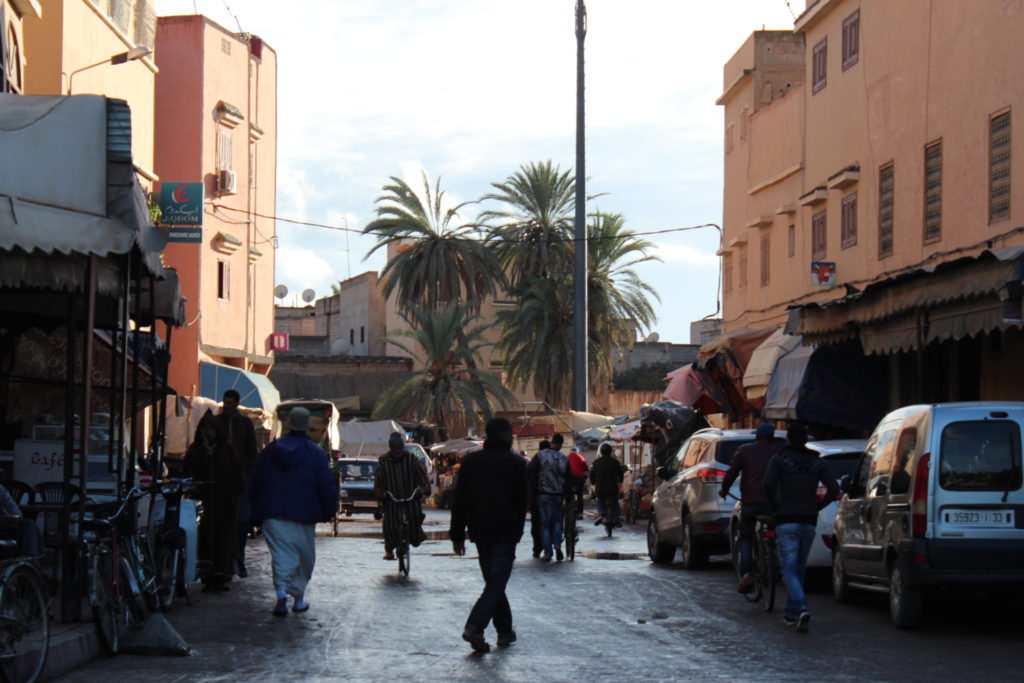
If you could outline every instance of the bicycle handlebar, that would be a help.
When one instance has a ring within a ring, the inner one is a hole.
[[[389,491],[385,491],[385,497],[390,498],[393,502],[400,503],[410,502],[414,500],[418,495],[422,495],[422,491],[419,487],[415,487],[412,494],[407,498],[401,499],[397,498]]]

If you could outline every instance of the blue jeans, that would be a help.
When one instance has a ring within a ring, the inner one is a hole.
[[[611,519],[613,523],[617,523],[620,518],[620,506],[618,496],[607,496],[603,495],[598,497],[598,515],[603,518],[607,514],[611,513]],[[611,511],[607,510],[606,501],[611,500]]]
[[[786,617],[795,619],[801,611],[808,610],[803,585],[805,576],[807,559],[815,534],[815,525],[797,523],[784,523],[776,526],[776,546],[783,583],[786,587],[788,596],[784,611]]]
[[[467,626],[482,633],[492,621],[499,634],[507,634],[512,632],[512,618],[510,606],[505,591],[506,585],[510,577],[515,557],[516,543],[496,543],[492,544],[476,543],[480,567],[485,583],[484,590],[474,605],[467,620]]]
[[[563,497],[559,495],[541,494],[537,496],[541,522],[541,540],[542,552],[549,557],[553,551],[553,547],[560,547],[562,542],[563,528]]]

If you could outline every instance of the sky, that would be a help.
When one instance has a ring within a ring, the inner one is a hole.
[[[452,202],[476,200],[528,162],[550,160],[566,171],[575,168],[576,78],[575,0],[265,0],[155,0],[159,15],[202,13],[228,29],[256,34],[276,50],[278,58],[278,217],[360,229],[375,218],[375,201],[390,176],[400,177],[419,189],[424,171],[433,184],[438,177]],[[723,113],[714,101],[723,91],[723,65],[755,29],[792,29],[793,14],[803,9],[803,0],[587,0],[586,73],[586,171],[588,195],[602,194],[587,209],[622,214],[628,229],[639,232],[722,222]],[[653,303],[658,320],[653,327],[662,341],[689,343],[689,323],[715,314],[718,304],[718,231],[706,228],[649,236],[661,261],[638,266],[639,275],[660,294]],[[277,222],[276,281],[290,290],[282,304],[297,305],[299,292],[311,287],[320,296],[329,294],[332,282],[383,267],[383,250],[364,258],[375,242],[373,237]],[[470,206],[462,217],[469,223],[477,210]]]

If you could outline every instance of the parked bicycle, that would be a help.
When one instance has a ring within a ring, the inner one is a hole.
[[[94,504],[88,507],[86,518],[82,520],[83,544],[88,570],[88,596],[101,642],[110,655],[120,652],[122,637],[140,629],[149,611],[160,606],[160,586],[147,539],[135,526],[136,503],[145,492],[138,487],[133,487],[122,499],[107,503]],[[113,514],[106,515],[113,508]]]
[[[576,545],[578,540],[577,510],[576,495],[569,495],[565,497],[563,504],[563,530],[565,546],[565,557],[570,561],[574,561]]]
[[[50,637],[48,606],[49,602],[45,588],[46,582],[38,567],[34,558],[18,556],[17,542],[12,539],[0,540],[0,620],[0,678],[9,683],[34,683],[42,673],[47,659]],[[16,530],[19,517],[2,517],[0,521],[0,529],[7,531]]]
[[[188,601],[187,584],[196,577],[196,564],[198,521],[201,514],[201,505],[196,501],[184,500],[184,495],[207,483],[188,478],[172,478],[154,482],[149,491],[160,496],[151,502],[149,535],[156,574],[158,605],[162,611],[170,610],[176,596],[185,597]]]
[[[395,503],[398,516],[398,528],[399,532],[395,550],[400,572],[408,577],[411,567],[411,556],[410,549],[411,545],[412,529],[410,514],[410,503],[414,501],[424,493],[417,486],[409,497],[400,499],[395,497],[389,490],[384,495]]]

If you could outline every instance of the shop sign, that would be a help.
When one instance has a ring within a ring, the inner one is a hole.
[[[192,183],[163,182],[160,196],[161,224],[168,225],[202,226],[203,220],[204,183]]]
[[[834,286],[836,283],[836,266],[835,262],[811,262],[811,286]]]
[[[290,344],[289,333],[271,333],[271,349],[274,351],[288,351]]]
[[[203,239],[203,229],[200,227],[170,227],[168,230],[168,242],[189,243],[201,243]]]

